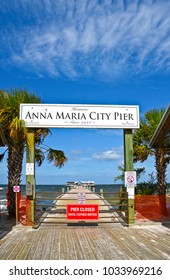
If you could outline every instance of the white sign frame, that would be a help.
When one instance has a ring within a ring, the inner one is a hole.
[[[84,193],[80,192],[78,194],[78,204],[86,204],[86,193],[82,192]]]
[[[136,185],[136,171],[125,171],[125,187],[133,187],[131,186],[135,187]]]
[[[26,175],[34,175],[34,163],[26,163]]]
[[[128,199],[134,199],[135,190],[134,186],[128,186],[127,189],[128,195]]]
[[[33,188],[34,186],[32,184],[28,183],[26,185],[26,196],[32,196],[33,194]]]
[[[131,129],[135,128],[139,128],[139,106],[135,105],[92,105],[70,104],[20,104],[20,120],[26,121],[25,122],[26,127],[49,127],[82,128],[127,128]]]

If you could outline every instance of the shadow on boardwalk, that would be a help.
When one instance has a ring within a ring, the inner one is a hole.
[[[7,212],[3,212],[5,213],[0,213],[0,240],[8,233],[11,231],[16,222],[14,217],[12,218],[10,218]]]

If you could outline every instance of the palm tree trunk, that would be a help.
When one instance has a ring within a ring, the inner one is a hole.
[[[167,214],[166,203],[166,176],[167,166],[166,155],[163,149],[157,149],[155,153],[155,159],[156,165],[157,177],[158,189],[158,193],[160,197],[161,213],[162,215],[166,215]]]
[[[15,194],[13,191],[13,186],[18,185],[20,185],[21,181],[22,169],[23,155],[24,151],[22,147],[18,150],[17,150],[12,147],[8,147],[8,181],[7,204],[8,212],[10,216],[15,216],[16,211],[15,200]]]

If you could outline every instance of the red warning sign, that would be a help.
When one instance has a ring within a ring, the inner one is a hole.
[[[67,219],[72,220],[97,220],[99,217],[99,208],[97,204],[82,204],[84,205],[76,204],[68,204],[67,207]]]

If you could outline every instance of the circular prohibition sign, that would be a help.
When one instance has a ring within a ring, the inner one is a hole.
[[[127,177],[127,182],[129,183],[133,183],[134,181],[134,176],[130,175]]]
[[[13,191],[16,192],[20,192],[20,186],[13,186]]]

